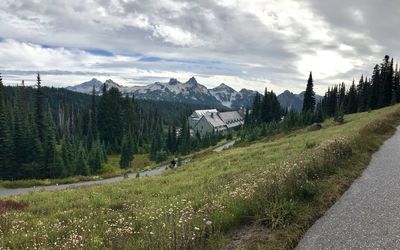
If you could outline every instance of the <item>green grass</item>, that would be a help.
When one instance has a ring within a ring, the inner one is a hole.
[[[111,248],[146,249],[168,249],[219,248],[229,242],[229,232],[240,229],[243,225],[257,224],[265,228],[270,236],[266,242],[254,242],[248,247],[261,248],[291,248],[304,231],[340,194],[351,180],[355,178],[367,163],[370,155],[394,130],[394,126],[400,122],[400,105],[375,111],[345,116],[345,124],[339,125],[330,120],[324,123],[322,130],[313,132],[302,129],[286,134],[281,134],[220,153],[206,152],[185,167],[170,171],[163,175],[123,181],[119,183],[54,192],[45,191],[12,198],[29,205],[25,210],[7,210],[0,214],[0,248],[83,248],[88,249]]]
[[[102,170],[98,175],[82,176],[73,176],[64,178],[50,179],[28,179],[8,181],[0,180],[0,187],[7,188],[24,188],[38,186],[46,186],[58,184],[68,184],[80,182],[85,181],[90,181],[109,178],[121,175],[126,172],[130,173],[139,172],[150,170],[163,165],[167,165],[170,161],[172,157],[162,162],[158,163],[154,162],[149,158],[149,154],[138,154],[134,155],[134,159],[132,162],[132,167],[127,169],[121,169],[119,166],[120,155],[115,154],[111,155],[108,155],[108,161],[102,165]],[[184,156],[183,159],[188,158],[196,158],[203,157],[211,153],[213,149],[217,147],[222,145],[228,141],[222,139],[216,146],[212,146],[194,153]]]
[[[132,168],[122,170],[119,166],[120,155],[108,155],[108,161],[103,164],[101,173],[96,175],[86,176],[73,176],[64,178],[56,179],[29,179],[9,181],[0,181],[0,187],[9,188],[21,188],[37,186],[45,186],[59,184],[66,184],[75,183],[83,181],[90,181],[109,178],[122,175],[124,171],[125,172],[139,172],[150,169],[154,168],[165,163],[157,163],[150,160],[148,154],[140,154],[136,155],[132,163]]]

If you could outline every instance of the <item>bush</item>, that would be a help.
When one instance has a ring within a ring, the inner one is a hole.
[[[154,161],[156,161],[158,163],[165,161],[167,159],[168,153],[164,150],[161,150],[157,151],[154,157]]]
[[[285,226],[286,225],[290,223],[296,215],[296,203],[292,200],[284,199],[282,199],[278,201],[273,201],[266,204],[264,215],[265,216],[262,220],[262,222],[272,229]]]
[[[306,141],[305,148],[307,149],[314,148],[316,146],[316,142],[314,141]]]
[[[227,140],[232,140],[233,136],[231,132],[228,132],[227,136],[226,137]]]
[[[339,111],[335,113],[334,120],[336,122],[340,124],[343,124],[344,122],[344,115],[343,111],[339,110]]]

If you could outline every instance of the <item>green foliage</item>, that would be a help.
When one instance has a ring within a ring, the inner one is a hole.
[[[342,109],[340,109],[335,113],[334,120],[334,121],[340,124],[343,124],[344,122],[344,113]]]
[[[254,100],[251,115],[246,111],[245,123],[245,127],[250,128],[258,125],[264,123],[269,123],[275,121],[279,121],[283,113],[283,109],[282,109],[274,92],[273,91],[269,91],[265,90],[264,96],[262,96],[257,93]]]
[[[101,172],[102,170],[102,164],[106,162],[106,156],[101,143],[99,139],[97,138],[92,144],[92,146],[89,152],[88,161],[89,167],[90,165],[90,170],[91,174],[95,174]]]
[[[12,161],[13,157],[12,146],[12,141],[10,129],[8,121],[10,119],[7,115],[6,108],[6,104],[1,74],[0,76],[0,179],[6,179],[12,177]]]
[[[147,154],[153,152],[153,157],[162,160],[172,154],[178,153],[187,154],[201,148],[201,138],[191,138],[187,126],[182,123],[181,117],[185,117],[192,112],[194,108],[209,108],[201,106],[145,100],[137,100],[127,96],[123,98],[117,89],[104,89],[104,95],[98,97],[94,88],[91,96],[62,89],[42,87],[39,74],[36,88],[22,86],[18,87],[5,87],[1,84],[0,126],[2,126],[0,137],[4,142],[0,146],[3,159],[0,163],[2,169],[0,179],[59,178],[82,174],[97,174],[106,171],[115,171],[114,167],[110,168],[107,162],[107,153],[121,153],[124,135],[130,134],[133,142],[133,154]],[[164,130],[169,127],[171,132],[168,136],[164,136]],[[123,158],[129,155],[129,161],[130,155],[126,149]],[[177,133],[178,129],[186,133]],[[119,161],[113,162],[118,166]]]
[[[161,149],[162,150],[157,150],[154,156],[153,160],[158,163],[165,161],[167,158],[168,154],[165,150]]]
[[[87,158],[87,153],[82,143],[79,143],[78,145],[74,163],[75,165],[76,172],[75,175],[81,175],[85,176],[90,175],[90,169],[88,165]]]
[[[306,90],[304,96],[302,111],[305,113],[309,112],[313,112],[315,108],[316,101],[315,100],[315,93],[313,89],[313,83],[312,72],[310,72],[309,78],[307,84]]]
[[[297,204],[292,200],[287,199],[283,199],[278,201],[277,200],[273,200],[270,202],[266,203],[266,207],[264,211],[264,216],[262,219],[263,223],[265,223],[269,228],[274,229],[280,227],[282,227],[290,223],[296,215]]]
[[[125,169],[126,168],[132,167],[132,165],[131,165],[134,158],[135,147],[135,143],[132,135],[130,133],[127,135],[125,135],[122,141],[122,145],[120,162],[119,163],[121,168]]]
[[[393,59],[390,60],[390,56],[385,56],[382,63],[374,66],[371,79],[366,78],[362,75],[357,86],[353,82],[347,92],[344,83],[335,86],[328,89],[321,103],[323,112],[329,117],[336,117],[341,108],[343,113],[348,114],[376,109],[395,104],[400,101],[400,73],[397,67],[393,69]]]
[[[99,102],[98,115],[98,127],[100,138],[106,144],[107,148],[111,152],[119,153],[121,148],[120,148],[122,137],[123,130],[121,114],[121,108],[122,98],[121,94],[117,88],[112,88],[107,91],[105,86],[103,90],[104,92]]]

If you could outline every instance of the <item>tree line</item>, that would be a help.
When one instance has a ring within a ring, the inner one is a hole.
[[[321,101],[317,103],[315,97],[313,76],[311,71],[308,79],[304,96],[302,111],[298,112],[291,110],[285,110],[280,106],[275,94],[271,91],[265,90],[264,96],[257,94],[254,99],[251,111],[246,112],[245,126],[241,137],[248,140],[254,140],[261,136],[271,134],[277,131],[286,131],[305,126],[318,122],[322,122],[328,117],[333,117],[336,122],[343,122],[343,115],[348,114],[382,108],[400,102],[400,70],[397,65],[394,65],[393,59],[386,55],[381,64],[376,64],[373,70],[371,79],[362,75],[356,85],[355,80],[347,89],[344,83],[339,84],[329,87]]]
[[[173,155],[184,155],[199,149],[213,145],[220,139],[220,135],[210,135],[203,138],[196,136],[191,136],[186,117],[197,108],[205,108],[188,104],[160,102],[144,100],[137,100],[133,97],[125,96],[116,88],[109,88],[104,84],[100,96],[96,96],[94,88],[92,95],[81,94],[62,89],[42,87],[41,79],[38,73],[35,87],[27,87],[22,84],[16,87],[5,87],[0,73],[0,179],[53,178],[61,178],[77,175],[92,175],[102,173],[104,164],[108,161],[108,156],[112,154],[120,155],[119,165],[122,169],[132,167],[132,162],[135,154],[149,154],[152,160],[160,162]]]
[[[353,81],[349,88],[347,90],[344,83],[339,84],[329,88],[320,104],[321,108],[325,115],[330,116],[335,116],[335,114],[342,113],[348,114],[382,108],[400,102],[400,74],[397,64],[395,67],[392,59],[386,55],[381,64],[376,64],[373,70],[371,79],[362,75],[357,84]]]

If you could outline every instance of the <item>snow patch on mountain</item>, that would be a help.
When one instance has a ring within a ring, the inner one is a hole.
[[[195,103],[214,106],[224,106],[228,108],[235,109],[242,107],[250,107],[257,92],[255,91],[244,89],[238,92],[224,83],[213,89],[209,89],[197,81],[196,78],[192,77],[186,82],[181,82],[176,79],[172,78],[167,82],[157,82],[144,86],[133,86],[131,87],[123,86],[115,82],[110,79],[104,82],[108,88],[114,87],[119,89],[124,94],[133,95],[137,98],[142,99],[149,99]],[[75,86],[69,87],[67,89],[78,92],[90,94],[92,92],[92,88],[95,87],[97,94],[101,93],[103,83],[96,79],[93,79],[89,81]]]

